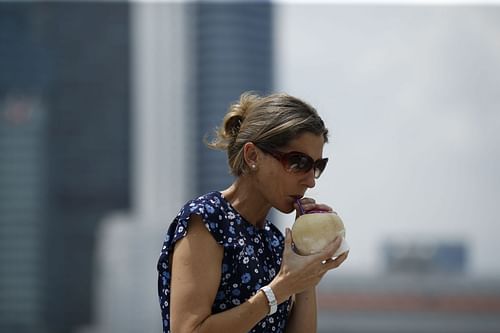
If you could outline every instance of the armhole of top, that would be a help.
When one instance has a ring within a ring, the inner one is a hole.
[[[182,236],[175,239],[172,243],[170,248],[171,248],[168,255],[169,269],[171,272],[172,266],[171,268],[173,256],[176,246],[180,240],[181,240],[186,237],[188,233],[192,223],[202,223],[205,229],[208,232],[215,243],[222,249],[223,245],[219,242],[217,240],[214,236],[214,232],[212,232],[204,221],[204,219],[202,215],[194,213],[190,214],[188,218],[186,218],[185,229]],[[195,218],[194,220],[193,217],[197,217],[199,220],[195,222]]]
[[[212,237],[216,243],[222,246],[224,242],[216,236],[220,236],[219,228],[217,223],[215,228],[212,227],[210,221],[207,220],[202,214],[198,214],[193,212],[186,217],[182,221],[182,223],[179,219],[174,235],[171,249],[174,250],[176,244],[180,240],[186,236],[189,231],[190,225],[194,222],[194,218],[199,220],[195,223],[202,223],[205,228],[209,233]],[[178,231],[179,227],[183,228],[181,237],[178,235]]]

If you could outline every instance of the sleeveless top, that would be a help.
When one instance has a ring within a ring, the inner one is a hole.
[[[284,238],[282,232],[266,219],[264,228],[260,229],[246,221],[219,192],[210,192],[185,204],[169,227],[158,262],[158,291],[163,323],[163,333],[170,333],[170,299],[171,265],[169,257],[173,250],[176,242],[187,234],[190,217],[194,214],[200,216],[205,226],[217,242],[223,246],[223,259],[221,263],[221,277],[217,293],[212,306],[212,315],[232,308],[244,302],[258,292],[261,287],[269,284],[278,272],[281,265],[284,246]],[[290,299],[279,305],[276,313],[261,320],[250,332],[255,333],[277,333],[284,332],[291,307]]]

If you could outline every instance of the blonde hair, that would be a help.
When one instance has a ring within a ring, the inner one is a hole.
[[[239,101],[232,104],[224,118],[220,127],[216,128],[215,137],[212,141],[206,142],[209,148],[226,151],[228,156],[228,162],[232,175],[239,176],[249,171],[243,157],[243,146],[248,142],[263,145],[271,149],[284,147],[291,141],[306,132],[324,136],[325,144],[328,140],[328,130],[325,126],[323,121],[313,107],[298,98],[282,93],[278,93],[265,96],[260,96],[251,92],[245,92],[240,97]]]

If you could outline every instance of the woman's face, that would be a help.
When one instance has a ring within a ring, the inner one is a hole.
[[[314,170],[312,169],[305,173],[294,173],[286,170],[281,162],[271,155],[259,150],[260,155],[259,170],[257,180],[260,191],[262,195],[269,203],[272,206],[284,213],[291,213],[294,209],[293,205],[297,197],[303,197],[307,189],[315,186]],[[324,139],[322,135],[317,135],[306,132],[290,142],[288,146],[278,150],[284,154],[293,151],[303,153],[310,156],[315,161],[322,158]]]

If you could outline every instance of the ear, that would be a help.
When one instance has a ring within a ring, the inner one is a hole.
[[[258,159],[259,153],[256,146],[251,142],[246,142],[243,148],[243,157],[246,164],[250,169],[253,164],[254,166],[258,164]]]

